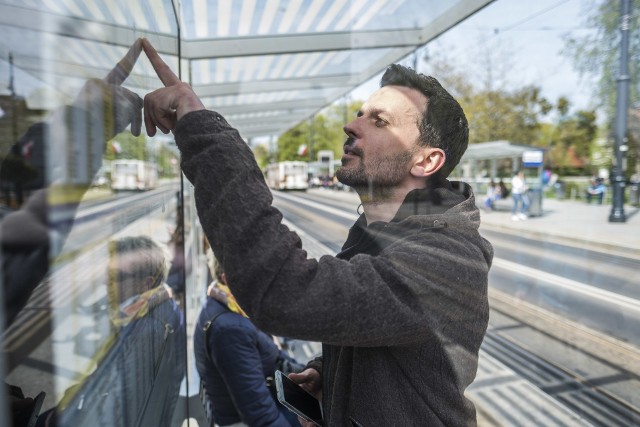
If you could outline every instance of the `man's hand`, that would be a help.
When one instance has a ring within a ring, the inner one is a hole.
[[[96,120],[101,120],[104,130],[105,140],[109,140],[122,131],[131,123],[131,133],[136,136],[140,135],[142,120],[142,109],[143,101],[137,94],[121,86],[131,72],[142,50],[142,39],[137,39],[128,52],[108,74],[103,80],[93,79],[87,81],[75,99],[73,105],[91,113]]]
[[[205,107],[189,85],[180,81],[158,54],[147,39],[143,39],[142,46],[154,69],[165,87],[157,90],[146,95],[144,101],[144,118],[147,135],[155,136],[157,126],[165,134],[174,129],[178,120],[189,112],[203,110]]]
[[[309,368],[299,373],[291,373],[287,376],[293,381],[298,384],[304,389],[310,393],[319,400],[323,399],[322,398],[322,380],[321,376],[318,371],[312,368]]]
[[[309,368],[299,373],[291,373],[287,375],[291,380],[298,384],[304,389],[310,393],[320,401],[322,401],[322,378],[318,371],[312,368]],[[300,417],[297,418],[302,427],[313,427],[315,424]]]

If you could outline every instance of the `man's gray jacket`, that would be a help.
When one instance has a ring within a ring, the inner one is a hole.
[[[219,114],[209,111],[187,113],[178,123],[174,133],[182,155],[182,170],[194,186],[196,205],[201,223],[215,253],[223,265],[231,288],[239,303],[258,327],[272,334],[323,343],[322,377],[325,426],[452,426],[475,425],[475,411],[472,403],[464,397],[464,391],[476,375],[479,348],[488,323],[487,280],[493,252],[491,245],[478,234],[480,216],[470,189],[466,184],[453,185],[445,180],[432,188],[411,191],[393,221],[366,225],[363,217],[355,224],[340,257],[324,256],[318,260],[308,259],[298,236],[281,224],[282,216],[271,204],[272,197],[251,151],[238,134]]]

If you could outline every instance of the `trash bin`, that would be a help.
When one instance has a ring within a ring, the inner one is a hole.
[[[542,189],[538,188],[532,188],[527,192],[527,196],[529,200],[528,215],[531,216],[542,216],[542,200],[543,194]]]
[[[556,199],[561,200],[565,199],[565,183],[559,181],[554,184],[554,188],[555,194]]]
[[[630,186],[629,201],[631,205],[636,206],[640,205],[640,183],[636,183],[632,182]]]

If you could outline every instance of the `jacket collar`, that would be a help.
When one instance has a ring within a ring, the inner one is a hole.
[[[408,193],[398,211],[391,222],[399,222],[411,216],[420,215],[435,215],[442,214],[469,198],[470,194],[470,187],[462,182],[451,182],[446,179],[434,182],[422,189],[414,189]]]
[[[395,224],[403,223],[402,229],[444,228],[451,226],[477,229],[479,225],[479,214],[471,188],[468,184],[461,182],[451,182],[447,180],[442,180],[432,184],[426,188],[413,190],[409,192],[393,219],[388,223],[378,221],[368,224],[363,213],[351,228],[347,239],[343,246],[342,251],[336,256],[346,259],[361,251],[372,254],[377,253],[384,245],[384,229]]]

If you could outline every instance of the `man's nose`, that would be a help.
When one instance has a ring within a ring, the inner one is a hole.
[[[350,138],[357,139],[359,135],[359,133],[358,129],[356,125],[356,119],[344,126],[343,129],[346,135]]]

